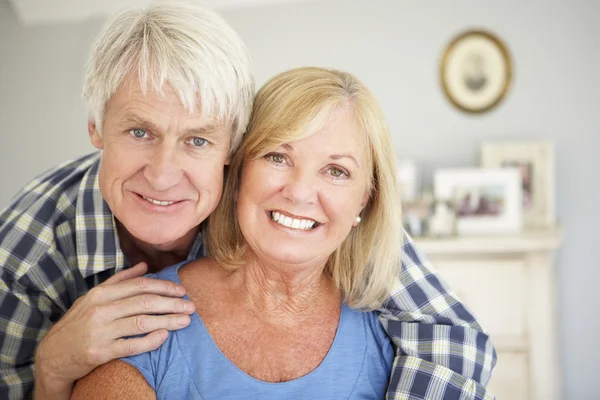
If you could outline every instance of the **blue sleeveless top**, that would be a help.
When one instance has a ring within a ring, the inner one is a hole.
[[[260,400],[303,399],[384,399],[394,357],[393,347],[375,312],[359,312],[343,304],[338,328],[331,348],[322,362],[316,369],[304,376],[287,382],[273,383],[258,380],[246,374],[225,357],[213,341],[198,314],[191,315],[191,324],[181,330],[169,332],[168,338],[162,346],[151,352],[121,359],[138,369],[155,391],[158,399],[201,399],[208,400],[247,399]],[[177,272],[184,262],[147,276],[181,283]]]

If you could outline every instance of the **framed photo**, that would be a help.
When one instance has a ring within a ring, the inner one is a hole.
[[[437,200],[451,201],[454,205],[456,220],[456,231],[458,235],[499,234],[506,234],[519,232],[522,228],[522,196],[520,175],[517,168],[471,169],[444,169],[436,171],[434,175],[434,182],[435,196]]]
[[[489,110],[496,106],[506,95],[511,85],[513,76],[513,70],[511,57],[504,43],[492,33],[480,30],[472,30],[463,33],[454,38],[447,47],[443,56],[441,64],[440,77],[444,93],[451,103],[462,111],[470,113],[481,113]]]
[[[402,216],[404,229],[413,237],[418,237],[425,236],[427,233],[429,216],[430,216],[430,203],[422,199],[415,199],[417,200],[403,202],[402,206],[403,210]]]
[[[481,166],[485,168],[495,168],[510,167],[519,169],[521,176],[521,185],[523,193],[522,204],[525,228],[542,228],[554,226],[556,222],[555,195],[555,151],[553,143],[542,141],[537,142],[492,142],[483,144],[481,154]]]

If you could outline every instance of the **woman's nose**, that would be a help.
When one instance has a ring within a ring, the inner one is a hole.
[[[283,190],[283,195],[294,203],[311,203],[316,201],[317,195],[317,182],[313,174],[308,171],[296,170],[289,174],[288,178],[285,183],[285,186]]]

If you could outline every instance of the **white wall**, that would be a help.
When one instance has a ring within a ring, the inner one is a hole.
[[[600,25],[594,23],[600,15],[600,2],[588,0],[554,2],[513,0],[493,3],[473,0],[416,2],[405,0],[342,0],[267,7],[225,12],[225,16],[244,38],[252,54],[259,85],[278,71],[302,65],[331,66],[351,71],[365,81],[380,99],[393,133],[396,149],[400,155],[414,157],[424,166],[426,175],[435,167],[477,165],[480,141],[497,139],[551,139],[557,144],[558,217],[566,232],[564,246],[558,257],[558,270],[563,362],[565,399],[592,399],[600,392],[600,380],[596,377],[600,302],[597,295],[600,278],[600,245],[595,243],[600,219],[598,215],[600,171],[600,118],[597,110],[600,105]],[[100,21],[68,25],[25,28],[18,26],[13,15],[0,0],[0,207],[7,205],[11,195],[31,177],[54,164],[92,150],[87,141],[85,112],[79,96],[83,64],[91,41],[100,26]],[[443,98],[437,78],[439,58],[447,41],[460,30],[481,26],[497,33],[509,46],[515,62],[515,83],[506,101],[493,111],[481,116],[470,116],[459,113]]]

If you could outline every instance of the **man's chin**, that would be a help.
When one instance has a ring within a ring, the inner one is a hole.
[[[192,232],[194,227],[184,227],[178,228],[171,226],[162,228],[160,227],[142,227],[144,226],[134,229],[128,229],[129,234],[131,235],[134,242],[140,241],[147,246],[152,246],[155,250],[164,251],[170,251],[187,247],[191,245],[195,239],[195,232]]]
[[[188,235],[188,231],[175,231],[167,232],[163,231],[149,232],[147,231],[142,234],[141,237],[136,236],[136,238],[157,249],[157,250],[166,251],[172,250],[183,245],[185,240]]]

